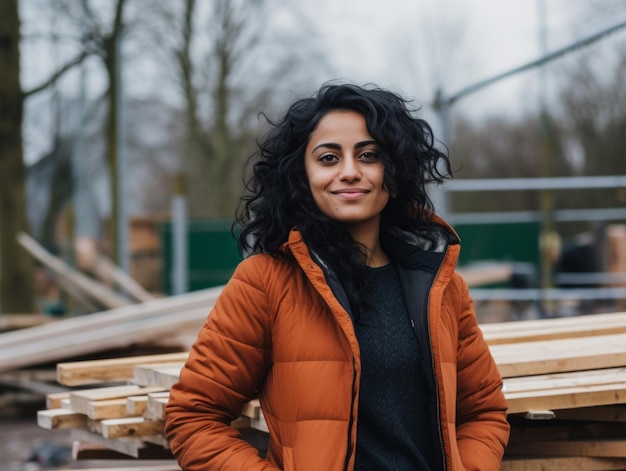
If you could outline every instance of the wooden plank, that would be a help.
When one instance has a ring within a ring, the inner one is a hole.
[[[70,399],[71,409],[76,412],[88,414],[92,401],[101,401],[105,400],[125,398],[129,396],[145,395],[151,392],[155,392],[162,391],[162,388],[152,387],[141,387],[134,385],[117,386],[74,391],[70,393]]]
[[[180,373],[182,366],[178,365],[179,366],[174,366],[159,368],[155,369],[155,386],[157,386],[166,389],[170,389],[174,384],[178,382]]]
[[[134,366],[132,378],[133,383],[145,386],[160,386],[168,390],[173,384],[169,377],[173,373],[177,382],[180,371],[184,365],[184,362],[187,358],[188,354],[182,353],[178,359],[171,358],[171,361],[149,364],[138,364]]]
[[[0,317],[0,332],[2,332],[32,327],[52,322],[60,319],[48,315],[38,314],[28,314],[18,313],[14,314],[4,313]]]
[[[138,302],[144,302],[156,298],[146,290],[134,279],[117,265],[110,259],[99,252],[94,242],[89,239],[79,239],[76,244],[77,260],[80,267],[85,270],[90,272],[107,285],[116,285]]]
[[[171,457],[171,452],[160,447],[148,444],[139,438],[122,437],[118,438],[107,438],[98,433],[94,433],[84,429],[71,429],[71,436],[76,440],[102,446],[129,456],[137,458],[141,458],[152,452],[156,451],[161,457]]]
[[[509,263],[483,263],[472,266],[457,268],[457,272],[462,276],[469,287],[481,286],[489,284],[504,282],[508,281],[511,277],[513,273],[513,266]]]
[[[50,430],[57,429],[80,428],[87,426],[87,417],[83,414],[77,413],[71,410],[58,408],[39,411],[37,413],[37,423],[39,427]]]
[[[67,392],[52,393],[46,394],[46,408],[51,409],[61,408],[61,403],[63,399],[69,399],[70,391],[65,391]]]
[[[72,268],[59,258],[52,255],[34,239],[25,233],[20,233],[17,237],[18,243],[23,247],[35,258],[64,279],[69,281],[103,305],[109,308],[114,308],[129,305],[129,301],[122,297],[112,290],[100,283],[98,283]]]
[[[172,332],[180,332],[186,329],[199,330],[204,322],[222,287],[215,287],[182,295],[174,296],[107,311],[60,320],[56,322],[35,327],[6,333],[0,335],[0,371],[12,370],[26,366],[40,364],[44,358],[46,362],[55,361],[108,349],[172,337]]]
[[[169,449],[169,444],[167,440],[162,432],[152,435],[142,435],[141,437],[144,442],[153,444],[158,445],[164,448]]]
[[[505,378],[509,377],[524,376],[562,372],[617,367],[626,365],[626,334],[608,335],[584,337],[573,339],[561,339],[489,346],[501,375]]]
[[[129,418],[107,419],[101,421],[102,433],[104,438],[135,437],[145,435],[163,434],[164,422],[159,420],[150,420],[143,417],[127,417]]]
[[[491,345],[506,344],[533,341],[538,341],[617,334],[626,332],[626,312],[585,315],[570,317],[491,323],[481,324],[480,328],[486,341]]]
[[[592,385],[583,387],[554,389],[537,391],[526,391],[514,393],[505,393],[509,408],[509,414],[525,413],[531,410],[556,410],[595,406],[621,404],[626,403],[626,383]]]
[[[622,470],[626,469],[626,459],[618,458],[561,457],[557,458],[534,458],[530,457],[520,458],[505,458],[501,465],[500,471],[571,471],[592,470],[597,471]]]
[[[259,419],[262,413],[261,410],[260,403],[258,399],[254,399],[244,404],[241,415],[248,417],[252,419]]]
[[[147,405],[148,397],[146,394],[141,396],[136,396],[128,397],[126,401],[126,410],[129,415],[134,416],[142,416],[145,412]]]
[[[510,455],[563,456],[598,457],[613,458],[626,458],[626,439],[612,439],[598,438],[600,439],[552,441],[528,442],[513,442],[508,444],[507,451]]]
[[[503,392],[508,393],[525,392],[547,390],[552,390],[562,388],[571,388],[596,385],[622,383],[626,382],[626,369],[622,368],[610,368],[608,369],[603,369],[549,374],[508,378],[504,378]]]
[[[169,398],[169,390],[168,392],[158,393],[152,393],[148,394],[148,398],[145,411],[143,415],[149,419],[164,419],[164,409],[168,402]]]
[[[105,382],[124,381],[132,379],[135,375],[134,368],[139,365],[162,364],[168,362],[184,362],[187,358],[188,352],[148,355],[99,360],[58,363],[56,368],[57,374],[57,382],[67,386],[78,386],[88,384],[95,384],[99,382]],[[145,385],[150,384],[134,381],[136,384]]]
[[[91,419],[97,420],[124,417],[130,417],[134,414],[130,414],[127,409],[127,398],[123,398],[106,400],[96,400],[88,402],[86,415]]]

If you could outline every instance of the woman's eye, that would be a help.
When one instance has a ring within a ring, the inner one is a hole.
[[[361,155],[361,159],[366,160],[374,160],[378,159],[378,154],[375,152],[371,151],[367,151],[362,154]]]
[[[327,154],[320,156],[318,160],[323,163],[329,163],[333,162],[337,160],[336,156],[335,156],[331,154]]]

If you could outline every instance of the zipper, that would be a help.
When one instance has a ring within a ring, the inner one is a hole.
[[[350,457],[352,454],[352,444],[351,440],[352,430],[354,423],[354,417],[353,412],[354,408],[354,404],[356,396],[355,391],[356,375],[356,371],[354,354],[352,354],[352,362],[353,372],[351,390],[350,416],[348,425],[347,450],[343,469],[347,471],[349,463]]]
[[[439,393],[439,386],[436,375],[435,363],[433,350],[430,319],[431,315],[429,305],[430,307],[430,300],[432,289],[440,273],[443,262],[443,260],[439,265],[438,269],[429,288],[425,303],[425,311],[427,315],[428,339],[431,355],[431,368],[434,380],[437,405],[436,412],[437,410],[437,429],[441,454],[443,461],[442,463],[444,471],[447,469],[447,461],[445,451],[440,414],[441,404]],[[447,247],[444,256],[444,260],[448,252],[448,248]]]

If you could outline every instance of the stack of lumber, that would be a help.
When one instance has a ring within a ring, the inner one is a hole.
[[[504,389],[509,405],[509,419],[513,429],[502,470],[508,471],[545,470],[607,470],[626,469],[626,361],[626,313],[612,313],[565,318],[486,324],[481,327],[504,380]]]
[[[193,333],[194,337],[202,325],[222,288],[218,287],[170,297],[157,299],[81,316],[64,319],[41,325],[0,334],[0,372],[52,362],[56,362],[118,348],[123,348],[152,341],[171,341],[178,334]],[[181,339],[180,343],[188,349],[191,341],[187,339]]]
[[[60,384],[73,387],[69,391],[50,394],[46,397],[46,409],[38,412],[37,420],[39,426],[48,429],[71,429],[72,437],[82,444],[75,448],[75,457],[88,458],[108,456],[103,450],[142,459],[172,458],[163,434],[163,411],[169,397],[169,390],[177,379],[188,353],[173,353],[114,359],[63,363],[57,365],[57,379]],[[241,417],[232,423],[250,436],[253,429],[264,435],[267,431],[258,400],[245,404]],[[80,386],[91,385],[88,389]]]
[[[512,428],[510,443],[501,469],[506,471],[557,470],[607,470],[626,469],[626,312],[565,318],[485,324],[481,327],[504,380],[504,389],[509,405],[509,418]],[[168,456],[162,432],[163,409],[169,389],[178,378],[186,353],[160,355],[57,364],[57,379],[59,383],[76,389],[62,395],[48,395],[48,409],[39,412],[39,425],[45,428],[71,428],[77,441],[93,444],[135,457],[155,456],[156,449]],[[247,404],[241,419],[236,422],[246,429],[267,430],[258,403]],[[121,382],[121,386],[101,386],[112,382]]]

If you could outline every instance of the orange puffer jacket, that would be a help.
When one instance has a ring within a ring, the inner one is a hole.
[[[348,310],[341,304],[342,295],[330,287],[333,278],[310,253],[297,230],[293,230],[284,248],[285,255],[254,255],[241,262],[220,296],[193,346],[179,381],[172,389],[166,412],[166,435],[173,453],[184,471],[234,470],[336,471],[354,469],[360,373],[359,347]],[[431,280],[419,301],[411,302],[411,286],[404,288],[409,312],[413,304],[422,306],[423,330],[419,330],[420,318],[415,319],[416,331],[432,354],[432,381],[436,397],[433,401],[439,420],[438,434],[446,470],[499,470],[509,432],[506,416],[507,405],[501,390],[502,381],[478,326],[466,284],[454,270],[459,250],[458,240],[451,229],[435,217],[441,231],[448,234],[446,243],[428,243],[429,256],[425,256],[423,238],[411,236],[394,242],[390,252],[421,246],[416,252],[422,261],[401,271],[401,279],[410,284],[414,273],[431,273]],[[258,396],[270,434],[267,458],[263,458],[228,424],[240,415],[243,403]],[[436,260],[436,264],[424,268],[424,260]]]

